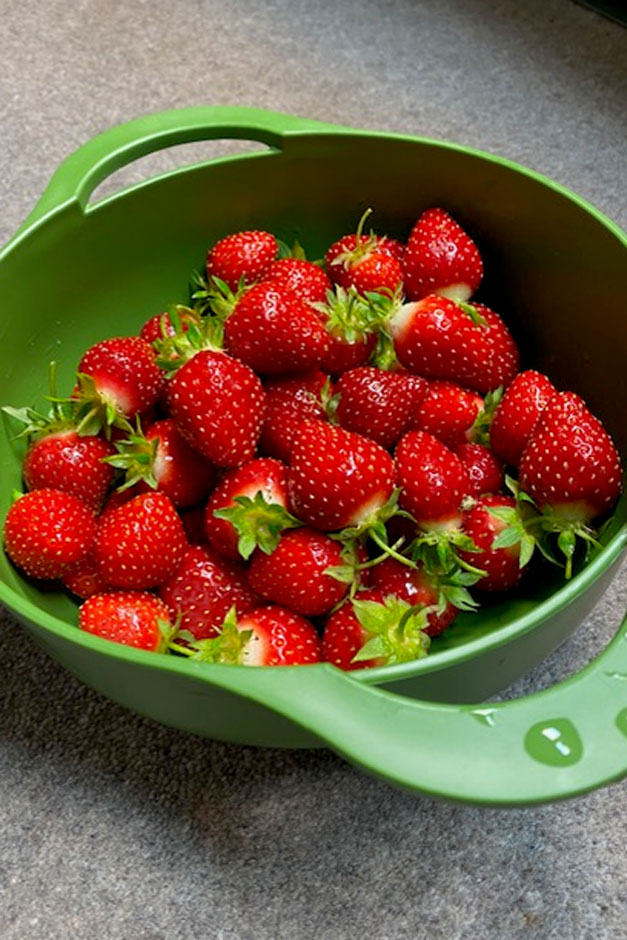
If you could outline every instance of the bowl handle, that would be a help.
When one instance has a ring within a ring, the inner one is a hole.
[[[418,701],[373,687],[330,665],[271,669],[240,668],[198,665],[198,677],[208,668],[207,680],[258,701],[301,725],[353,764],[384,780],[420,793],[472,803],[494,805],[520,805],[550,801],[573,796],[616,781],[627,775],[627,617],[609,646],[581,672],[549,689],[516,700],[482,705],[454,705]]]
[[[283,149],[288,136],[303,133],[338,131],[337,127],[291,115],[254,108],[217,106],[179,109],[147,115],[112,128],[90,140],[65,159],[54,174],[36,206],[20,228],[20,233],[51,211],[76,200],[83,210],[94,188],[108,176],[123,166],[152,152],[183,143],[222,138],[258,141],[276,149]]]

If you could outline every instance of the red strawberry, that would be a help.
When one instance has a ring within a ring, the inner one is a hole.
[[[403,270],[399,261],[388,253],[381,251],[374,250],[348,266],[348,276],[349,286],[353,286],[363,297],[370,292],[394,293],[401,286],[403,275]]]
[[[504,468],[502,463],[488,447],[478,443],[466,443],[456,448],[456,453],[468,473],[469,483],[467,494],[471,496],[480,496],[487,493],[496,493],[503,488],[505,481]]]
[[[234,611],[230,611],[218,636],[192,644],[197,651],[193,657],[202,661],[235,664],[247,666],[283,666],[312,664],[320,661],[320,641],[313,625],[307,620],[290,610],[277,606],[266,606],[253,609],[238,617]]]
[[[266,600],[289,608],[305,616],[317,616],[328,613],[347,593],[350,584],[327,573],[327,569],[343,567],[346,563],[342,544],[320,532],[309,528],[300,528],[283,534],[271,555],[257,550],[253,556],[249,572],[249,582],[256,593]]]
[[[463,586],[465,582],[457,583],[451,579],[438,578],[435,574],[429,572],[424,565],[412,568],[399,562],[393,558],[388,558],[371,568],[371,584],[385,596],[392,595],[410,605],[421,605],[432,609],[422,630],[433,638],[443,632],[453,621],[460,609],[471,609],[476,606]],[[458,606],[454,605],[453,600],[457,601]]]
[[[393,310],[388,326],[399,361],[410,371],[428,378],[449,380],[484,394],[502,385],[507,386],[518,370],[518,350],[504,323],[498,315],[482,305],[458,304],[446,298],[432,294],[419,301],[406,304]]]
[[[83,412],[82,433],[96,423],[112,424],[119,416],[130,420],[156,403],[163,383],[162,373],[155,361],[154,351],[149,343],[137,336],[106,339],[89,348],[82,357],[78,366],[79,380],[79,391],[76,397],[84,403]]]
[[[490,444],[495,453],[508,464],[517,467],[525,447],[542,412],[556,390],[551,381],[544,375],[533,370],[528,370],[518,374],[509,386],[495,412],[490,429]]]
[[[40,579],[55,579],[61,577],[66,570],[86,557],[91,550],[96,529],[94,512],[74,495],[56,489],[36,489],[18,498],[8,511],[4,525],[4,540],[6,552],[12,561],[28,575]]]
[[[421,430],[429,433],[452,450],[472,439],[475,423],[482,411],[484,403],[481,396],[452,382],[439,380],[430,382],[426,395],[413,412],[407,424],[407,430]]]
[[[561,392],[553,395],[543,411],[522,454],[519,471],[520,488],[530,496],[540,510],[550,510],[555,522],[574,526],[585,525],[611,508],[621,492],[621,464],[615,445],[599,419],[590,412],[581,398],[570,392]]]
[[[389,454],[379,445],[361,436],[319,421],[305,421],[293,441],[288,479],[288,490],[293,511],[296,516],[315,528],[331,532],[349,526],[366,526],[389,501],[394,489],[395,479],[394,464]]]
[[[264,551],[272,551],[278,541],[281,531],[293,522],[287,511],[287,468],[280,461],[270,458],[258,458],[226,473],[212,494],[206,507],[204,524],[206,536],[212,548],[218,553],[234,560],[250,557],[255,547],[262,544]]]
[[[313,302],[324,302],[327,292],[331,287],[331,283],[324,270],[316,264],[308,260],[288,257],[273,261],[263,278],[262,283],[271,283],[286,289],[295,294],[302,300]]]
[[[419,300],[434,292],[458,301],[467,301],[478,288],[483,274],[483,265],[478,248],[468,235],[450,215],[440,208],[431,208],[422,213],[411,232],[403,258],[403,268],[405,292],[410,300]]]
[[[79,436],[75,429],[69,428],[45,434],[31,443],[25,456],[22,468],[24,480],[29,490],[44,489],[54,489],[73,494],[97,512],[100,508],[114,477],[114,469],[102,461],[114,453],[114,448],[110,443],[94,436]]]
[[[87,599],[79,609],[79,627],[84,631],[124,645],[156,652],[165,652],[167,639],[174,629],[169,612],[164,603],[152,594],[136,591],[128,591],[95,595]]]
[[[236,290],[241,280],[249,284],[264,276],[277,255],[278,245],[276,238],[271,233],[255,230],[250,230],[230,234],[216,243],[209,252],[206,261],[207,278],[218,278],[227,284],[232,291]]]
[[[223,467],[235,466],[252,458],[255,452],[263,421],[265,405],[265,395],[260,380],[248,366],[233,357],[214,349],[203,349],[183,364],[168,382],[168,403],[170,415],[176,423],[182,435],[192,447],[215,465]]]
[[[100,517],[94,548],[94,554],[101,574],[110,585],[123,589],[142,590],[157,586],[172,574],[182,558],[187,543],[181,521],[171,501],[163,493],[152,492],[138,495],[126,503]]]
[[[206,499],[215,481],[215,470],[211,464],[188,445],[172,419],[163,419],[152,424],[144,435],[139,431],[116,443],[118,454],[108,460],[111,465],[126,472],[126,486],[137,486],[138,492],[146,492],[155,489],[166,494],[176,508],[190,507]]]
[[[200,505],[179,512],[188,542],[193,545],[202,544],[206,543],[206,538],[204,521],[205,517],[205,505]]]
[[[401,506],[411,514],[423,529],[457,529],[461,521],[461,503],[469,488],[468,474],[460,459],[443,444],[430,434],[420,431],[413,431],[403,436],[397,445],[395,455],[399,484],[402,488],[399,500]]]
[[[188,547],[174,573],[158,587],[158,594],[175,616],[181,615],[180,627],[199,640],[216,634],[232,605],[241,614],[258,604],[258,599],[251,590],[242,567],[217,556],[208,547],[197,545]]]
[[[475,586],[477,590],[494,591],[509,590],[518,584],[533,552],[534,539],[526,533],[514,499],[505,495],[489,494],[480,497],[471,508],[464,511],[462,523],[463,530],[480,550],[469,554],[460,549],[460,556],[473,565],[485,572],[485,576],[479,579]]]
[[[336,419],[344,429],[356,432],[375,441],[385,448],[391,448],[405,430],[410,417],[427,393],[427,382],[408,373],[390,372],[374,367],[359,367],[343,374],[337,383],[336,391],[340,396],[336,411]]]
[[[267,380],[264,386],[266,394],[266,414],[260,438],[260,449],[263,453],[280,459],[289,464],[292,441],[295,433],[304,420],[318,418],[324,421],[325,415],[323,404],[325,386],[330,378],[318,369],[307,373]],[[332,389],[329,382],[327,398],[332,397]]]
[[[225,347],[231,354],[244,362],[259,374],[272,375],[304,371],[318,367],[324,358],[329,343],[326,331],[319,318],[310,305],[288,289],[269,282],[263,282],[248,290],[238,302],[225,324]]]
[[[413,611],[409,604],[391,595],[387,597],[380,589],[370,589],[358,593],[354,598],[345,602],[326,622],[322,642],[322,658],[344,670],[378,666],[422,658],[429,651],[430,639],[424,629],[429,608],[424,608]]]
[[[78,597],[84,599],[94,595],[107,593],[114,590],[102,575],[93,553],[91,551],[84,559],[64,571],[60,579],[65,587]]]
[[[363,225],[372,210],[368,209],[361,218],[356,233],[345,236],[331,245],[325,256],[326,267],[332,281],[345,289],[352,287],[360,294],[364,295],[369,292],[395,292],[402,281],[403,272],[398,254],[398,242],[371,233],[367,235],[362,234]]]

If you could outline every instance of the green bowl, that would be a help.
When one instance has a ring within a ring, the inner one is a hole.
[[[270,229],[286,242],[299,238],[313,257],[351,228],[367,206],[374,207],[376,228],[403,238],[422,209],[439,204],[452,213],[480,244],[487,272],[480,299],[502,312],[522,347],[524,363],[548,371],[558,386],[582,393],[627,454],[625,421],[627,341],[627,240],[620,230],[590,205],[551,181],[501,158],[444,142],[338,127],[271,112],[236,108],[196,108],[148,116],[111,130],[87,143],[62,164],[32,214],[0,255],[2,336],[11,340],[0,349],[2,403],[40,404],[49,359],[59,361],[59,386],[69,388],[81,351],[102,337],[135,333],[148,316],[187,296],[189,270],[201,265],[208,245],[234,229]],[[126,648],[78,631],[76,605],[61,592],[42,592],[21,578],[3,555],[0,561],[0,598],[44,649],[88,685],[142,715],[201,736],[256,745],[302,747],[326,745],[369,772],[414,791],[477,803],[513,805],[568,797],[622,778],[627,772],[627,633],[624,623],[605,652],[579,674],[549,690],[519,700],[485,706],[477,704],[516,679],[563,641],[591,610],[613,577],[627,545],[626,502],[624,496],[596,554],[567,584],[554,576],[531,577],[518,593],[486,604],[477,615],[462,614],[422,661],[346,674],[329,665],[268,669],[203,664]],[[91,205],[88,199],[98,183],[127,162],[160,148],[210,138],[238,138],[264,143],[268,149],[181,168]],[[0,512],[7,512],[12,487],[19,487],[23,447],[6,429],[0,440],[3,481]]]

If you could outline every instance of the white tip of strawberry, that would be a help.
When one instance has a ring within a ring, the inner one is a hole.
[[[453,284],[434,290],[434,292],[440,296],[447,298],[457,303],[465,303],[472,297],[473,291],[470,285],[462,282]]]

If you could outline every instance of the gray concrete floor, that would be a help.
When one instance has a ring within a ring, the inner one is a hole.
[[[627,936],[626,806],[624,785],[560,805],[510,811],[481,810],[415,798],[359,774],[330,753],[261,751],[193,739],[133,716],[81,686],[30,644],[10,616],[3,616],[0,635],[0,937],[4,940],[162,940],[213,937],[223,940],[420,940],[539,938],[549,940],[613,940]],[[627,229],[627,31],[569,0],[348,0],[344,4],[327,0],[190,0],[116,3],[0,0],[2,147],[0,153],[0,242],[8,238],[33,204],[57,164],[68,152],[102,129],[146,112],[197,104],[249,104],[352,125],[458,140],[525,163],[578,191]],[[577,670],[606,642],[623,617],[627,600],[626,568],[578,634],[509,693],[540,689]],[[108,190],[197,156],[230,149],[220,145],[195,145],[187,151],[157,154],[117,174]]]

